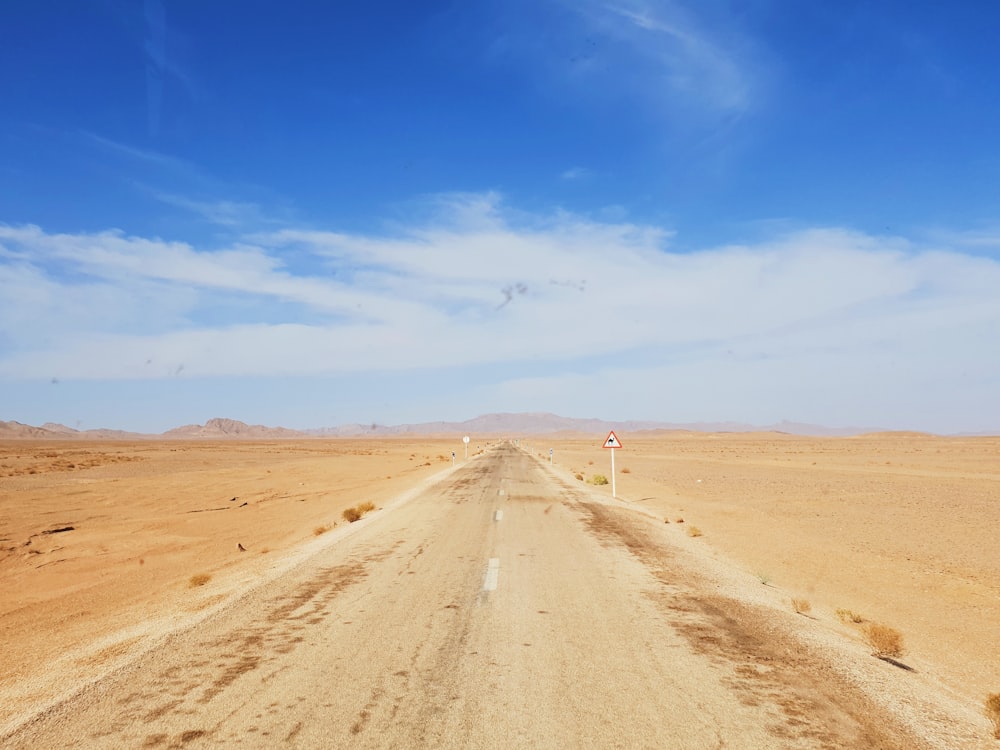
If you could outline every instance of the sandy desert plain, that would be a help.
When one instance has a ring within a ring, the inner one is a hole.
[[[396,439],[217,441],[0,441],[0,637],[4,648],[0,679],[0,734],[84,683],[130,660],[166,633],[196,621],[267,573],[288,564],[344,521],[342,511],[365,500],[382,506],[449,467],[451,450],[463,456],[458,436]],[[810,610],[801,617],[801,627],[862,644],[861,627],[842,611],[898,629],[905,637],[902,678],[922,681],[980,712],[986,694],[1000,692],[1000,438],[948,438],[893,432],[849,438],[812,438],[773,434],[664,433],[619,434],[624,446],[616,455],[618,499],[667,522],[677,541],[732,569],[776,601],[807,600]],[[545,464],[554,449],[554,471],[592,491],[611,495],[611,487],[588,484],[596,474],[610,475],[609,452],[601,449],[602,436],[523,437],[522,443]]]

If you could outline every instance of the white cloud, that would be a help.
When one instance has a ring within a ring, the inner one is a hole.
[[[1000,324],[1000,262],[834,228],[799,231],[753,245],[735,245],[682,254],[669,250],[670,232],[660,227],[591,221],[568,213],[534,216],[507,210],[497,196],[449,196],[434,219],[381,236],[289,229],[245,238],[244,243],[213,250],[111,231],[94,234],[50,234],[37,227],[0,227],[0,319],[0,376],[7,378],[114,379],[176,376],[296,376],[490,365],[508,369],[520,362],[546,374],[486,390],[513,403],[535,402],[542,394],[577,405],[577,414],[596,398],[610,398],[629,414],[692,419],[807,419],[810,403],[831,423],[858,422],[848,412],[891,414],[905,409],[939,411],[974,394],[1000,404],[1000,350],[994,343]],[[619,389],[617,397],[605,395],[610,383]]]
[[[585,167],[577,166],[568,169],[561,173],[561,179],[568,181],[576,181],[587,180],[593,176],[593,171]]]

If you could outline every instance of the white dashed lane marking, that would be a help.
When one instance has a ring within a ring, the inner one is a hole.
[[[500,563],[499,558],[490,558],[484,581],[483,588],[484,591],[492,591],[496,590],[498,584],[499,570]]]

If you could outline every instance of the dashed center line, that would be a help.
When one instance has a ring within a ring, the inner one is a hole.
[[[490,558],[484,581],[483,588],[484,591],[492,591],[496,590],[498,584],[499,570],[500,563],[499,558]]]

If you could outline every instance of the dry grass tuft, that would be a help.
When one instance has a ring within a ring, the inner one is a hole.
[[[840,608],[835,611],[837,616],[843,623],[862,624],[866,619],[861,615],[849,609]]]
[[[904,653],[903,637],[899,631],[891,627],[877,623],[869,623],[864,629],[865,640],[872,649],[872,655],[881,658],[900,658]]]
[[[690,526],[687,531],[687,535],[690,537],[699,537],[703,536],[703,532],[699,528],[695,526]]]
[[[342,513],[343,518],[350,523],[353,523],[359,520],[367,513],[375,509],[376,506],[371,501],[367,501],[346,509]]]
[[[323,525],[315,527],[313,531],[315,536],[320,536],[328,531],[333,527],[328,524],[327,525]]]
[[[988,695],[985,701],[984,708],[987,718],[992,722],[994,729],[994,737],[1000,740],[1000,693],[994,693]]]
[[[681,517],[679,517],[675,519],[675,523],[682,524],[685,522],[683,518]]]
[[[211,580],[211,575],[203,573],[199,574],[196,574],[190,577],[189,582],[189,587],[193,588],[203,586]]]
[[[579,481],[583,481],[585,476],[581,473],[577,473],[573,476]]]
[[[792,598],[791,602],[794,611],[798,614],[807,614],[811,612],[811,604],[808,600],[801,598]]]
[[[621,473],[626,474],[630,474],[631,472],[630,468],[626,467],[624,467],[621,469]]]

